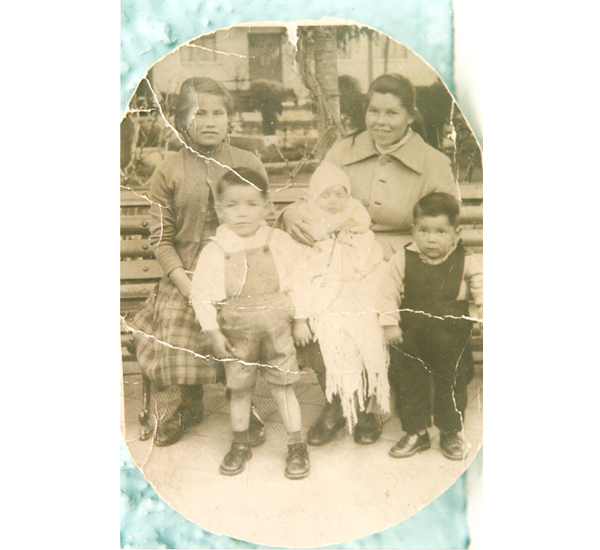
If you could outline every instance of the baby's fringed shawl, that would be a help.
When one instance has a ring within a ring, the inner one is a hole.
[[[351,434],[357,421],[357,410],[364,410],[369,396],[375,397],[382,412],[390,412],[390,393],[387,373],[389,358],[377,316],[373,313],[358,314],[354,313],[324,312],[311,318],[311,323],[321,350],[326,367],[326,396],[329,402],[336,393],[340,396],[344,415]]]

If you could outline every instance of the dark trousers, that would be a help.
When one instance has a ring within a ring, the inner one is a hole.
[[[472,353],[468,344],[472,326],[471,322],[461,319],[440,319],[413,312],[402,312],[403,343],[400,347],[392,346],[390,350],[389,380],[396,404],[396,411],[406,432],[415,433],[431,426],[431,417],[433,413],[434,423],[442,432],[459,431],[463,428],[465,410],[467,405],[467,385],[473,377]]]

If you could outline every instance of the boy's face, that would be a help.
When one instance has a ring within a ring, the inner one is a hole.
[[[348,192],[344,186],[338,184],[328,188],[315,200],[315,204],[321,209],[332,214],[336,214],[343,211],[347,206],[349,199]]]
[[[249,237],[255,234],[269,213],[269,203],[260,190],[251,185],[227,185],[224,189],[219,201],[218,208],[221,223],[226,223],[233,232],[241,237]]]
[[[453,244],[457,241],[459,234],[458,228],[453,226],[446,215],[433,216],[423,216],[415,221],[412,232],[414,240],[420,252],[424,254],[429,258],[434,260],[442,258],[447,254]]]

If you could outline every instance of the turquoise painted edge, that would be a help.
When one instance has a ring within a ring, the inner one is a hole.
[[[151,65],[181,44],[202,34],[241,23],[266,20],[279,21],[317,20],[326,17],[345,19],[371,26],[413,49],[435,69],[452,92],[454,92],[453,65],[453,21],[452,0],[398,0],[394,2],[372,0],[365,9],[363,0],[347,0],[336,7],[327,8],[321,0],[308,0],[290,5],[286,1],[276,0],[263,1],[253,0],[242,2],[235,0],[208,1],[194,0],[166,1],[150,3],[145,0],[122,0],[121,69],[121,106],[124,111],[137,85]]]
[[[188,520],[163,501],[149,484],[133,462],[126,447],[121,445],[121,548],[172,548],[177,549],[200,548],[270,548],[207,532],[198,525]],[[433,548],[438,549],[467,548],[469,538],[466,515],[465,474],[463,474],[447,491],[416,514],[399,524],[383,531],[345,543],[324,548],[370,548],[420,549]]]
[[[326,8],[321,1],[303,1],[300,6],[281,1],[261,2],[257,0],[242,2],[232,0],[212,1],[187,0],[177,2],[170,0],[150,4],[145,0],[122,0],[121,60],[121,107],[124,111],[135,88],[150,66],[179,45],[199,35],[239,23],[268,20],[277,21],[317,20],[327,16],[346,19],[371,26],[408,46],[426,60],[438,73],[452,92],[454,91],[452,5],[451,0],[409,0],[392,2],[371,1],[367,10],[361,0],[347,1],[334,8]],[[207,532],[172,509],[159,497],[133,463],[126,448],[121,446],[121,547],[129,548],[266,548]],[[334,547],[343,548],[466,548],[468,543],[466,512],[465,480],[463,475],[448,491],[411,518],[387,530]]]

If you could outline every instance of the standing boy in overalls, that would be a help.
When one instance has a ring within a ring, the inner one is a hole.
[[[305,345],[312,339],[305,312],[300,305],[307,294],[306,286],[296,265],[298,255],[296,242],[284,232],[269,227],[265,221],[270,212],[267,182],[262,175],[250,170],[238,169],[225,175],[217,186],[217,210],[221,223],[213,240],[201,252],[192,281],[192,303],[201,327],[209,335],[214,356],[224,361],[228,389],[231,391],[230,414],[233,430],[233,442],[219,469],[223,475],[241,474],[252,455],[248,437],[252,393],[259,370],[267,382],[288,434],[288,447],[285,474],[290,479],[305,478],[309,472],[309,459],[302,433],[300,408],[293,385],[300,377],[294,344]]]

